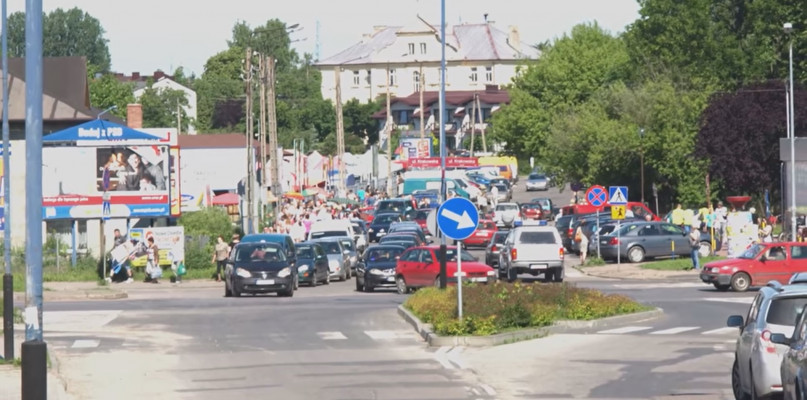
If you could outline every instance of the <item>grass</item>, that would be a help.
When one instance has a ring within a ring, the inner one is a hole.
[[[12,360],[8,360],[0,358],[0,365],[12,365],[16,367],[20,367],[21,365],[21,358],[17,357]]]
[[[606,265],[606,261],[601,258],[597,257],[591,257],[586,260],[586,261],[582,266],[583,268],[601,266]]]
[[[656,261],[648,262],[639,265],[639,268],[657,270],[667,270],[671,271],[678,270],[688,270],[692,268],[692,262],[691,258],[685,257],[679,257],[679,258]],[[699,260],[700,265],[713,261],[725,259],[725,257],[719,256],[711,256],[707,257],[701,257]]]

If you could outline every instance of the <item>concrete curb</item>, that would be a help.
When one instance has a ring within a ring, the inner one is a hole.
[[[557,321],[551,326],[536,328],[530,328],[487,336],[440,336],[434,333],[432,324],[423,323],[412,313],[400,305],[398,309],[398,314],[415,329],[418,334],[427,342],[430,347],[455,346],[478,347],[487,347],[543,337],[552,334],[562,333],[577,329],[596,329],[618,324],[632,323],[654,319],[663,315],[663,309],[657,308],[647,311],[592,320],[582,321],[565,320]]]
[[[56,380],[55,384],[59,385],[64,392],[69,393],[67,382],[62,375],[61,366],[60,368],[61,363],[57,354],[54,349],[48,349],[47,355],[51,365],[51,369],[52,375]]]
[[[574,268],[587,276],[604,279],[626,281],[634,281],[638,282],[642,281],[665,280],[689,280],[697,277],[696,275],[680,274],[642,278],[638,277],[624,277],[609,275],[604,275],[591,272],[588,270],[594,270],[598,267],[581,268],[578,266],[574,266]]]
[[[97,292],[91,291],[80,291],[43,291],[43,300],[56,302],[63,301],[92,300],[116,300],[128,298],[128,293],[120,291]],[[21,302],[25,302],[25,293],[15,293],[15,301]]]

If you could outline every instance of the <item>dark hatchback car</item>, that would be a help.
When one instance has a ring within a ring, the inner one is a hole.
[[[327,256],[324,250],[320,244],[312,242],[301,242],[296,245],[298,280],[299,284],[307,284],[313,287],[320,283],[330,284],[330,273]]]
[[[375,216],[368,228],[369,240],[371,242],[375,242],[389,232],[390,226],[393,222],[399,222],[403,220],[401,214],[386,212],[377,214]]]
[[[485,252],[485,263],[490,266],[495,266],[498,264],[499,254],[502,247],[510,231],[498,231],[495,232],[488,245]]]
[[[240,243],[235,246],[228,259],[225,271],[225,297],[238,297],[243,293],[270,293],[274,292],[283,297],[292,297],[298,284],[297,277],[297,267],[289,260],[281,246],[275,243],[261,242],[253,243]]]
[[[292,262],[296,262],[296,254],[294,242],[290,235],[277,233],[259,233],[257,234],[252,234],[246,235],[239,241],[243,243],[266,242],[279,244],[283,249],[287,258]]]
[[[358,265],[356,277],[356,291],[372,292],[376,288],[387,288],[396,289],[395,274],[395,270],[397,259],[405,250],[404,246],[382,244],[369,247],[364,253],[362,262]]]

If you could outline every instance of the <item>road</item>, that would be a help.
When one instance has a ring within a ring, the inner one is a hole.
[[[269,296],[224,298],[223,289],[161,290],[160,296],[134,294],[127,300],[48,303],[44,325],[48,344],[59,356],[60,370],[79,399],[135,399],[151,397],[169,399],[272,398],[293,399],[519,399],[523,398],[660,399],[723,399],[731,397],[729,375],[735,331],[724,327],[728,315],[745,313],[753,294],[719,293],[697,282],[677,280],[653,281],[608,280],[585,276],[570,268],[566,279],[581,286],[625,294],[666,311],[661,319],[580,331],[486,349],[464,348],[429,348],[395,312],[405,298],[392,292],[358,293],[352,280],[314,288],[302,287],[292,299]],[[558,204],[566,204],[572,194],[551,189],[547,194]],[[516,201],[545,196],[540,192],[523,193],[523,181],[515,195]],[[568,257],[567,266],[575,265],[576,258]]]

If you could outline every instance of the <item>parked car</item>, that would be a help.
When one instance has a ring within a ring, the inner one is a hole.
[[[538,173],[531,173],[528,177],[526,184],[526,191],[539,190],[548,190],[549,183],[549,179],[544,174]]]
[[[489,200],[495,200],[498,202],[510,202],[512,198],[511,192],[508,187],[502,184],[491,184],[488,193]],[[493,199],[493,188],[496,187],[497,195],[495,199]]]
[[[355,276],[355,272],[359,259],[359,254],[360,254],[356,248],[355,244],[351,238],[341,237],[340,240],[343,246],[348,252],[348,260],[350,268],[350,274]]]
[[[539,220],[544,219],[544,214],[543,209],[540,203],[521,203],[521,211],[524,219],[535,220]]]
[[[807,243],[801,242],[773,242],[769,243],[757,243],[752,245],[742,254],[738,257],[715,261],[705,264],[699,277],[704,283],[711,284],[717,289],[722,291],[730,289],[740,292],[747,290],[751,287],[762,285],[772,280],[786,285],[794,273],[807,271]]]
[[[387,234],[389,230],[390,226],[393,222],[398,222],[403,220],[401,214],[392,212],[381,213],[376,214],[373,220],[368,227],[368,231],[370,242],[377,242],[379,238]]]
[[[498,265],[500,250],[503,246],[503,244],[509,233],[509,231],[496,231],[493,236],[486,248],[485,255],[485,263],[490,266],[494,267]]]
[[[691,252],[688,236],[681,227],[664,222],[650,221],[636,221],[622,224],[619,228],[607,235],[599,236],[601,257],[608,260],[617,258],[618,253],[622,259],[634,263],[639,263],[648,258],[678,256],[689,257]],[[699,253],[703,258],[711,253],[711,236],[707,233],[701,233]]]
[[[790,378],[785,369],[790,369],[791,365],[782,364],[789,347],[781,336],[792,337],[797,319],[807,303],[807,285],[792,285],[784,286],[775,281],[770,284],[760,289],[750,306],[746,320],[740,315],[733,315],[728,318],[727,325],[731,327],[737,327],[741,330],[735,348],[735,359],[731,371],[732,388],[736,399],[761,398],[779,394],[782,390],[783,385],[792,385],[795,380]],[[789,380],[783,380],[787,376]]]
[[[377,288],[396,288],[395,275],[396,277],[396,265],[398,257],[407,249],[403,246],[382,244],[384,245],[374,245],[368,248],[363,255],[362,260],[358,266],[356,276],[356,291],[372,292]]]
[[[296,254],[294,241],[290,235],[277,233],[260,233],[256,234],[249,234],[240,239],[240,243],[262,242],[277,243],[282,247],[287,257],[292,263],[296,263]]]
[[[507,179],[502,177],[498,177],[490,180],[490,185],[504,185],[510,193],[511,191],[512,193],[512,183]]]
[[[506,277],[508,281],[515,281],[520,273],[528,273],[534,276],[543,275],[545,279],[557,282],[562,282],[565,275],[564,263],[565,255],[562,241],[558,232],[554,227],[544,226],[521,226],[511,230],[500,251],[499,260],[499,277]]]
[[[326,284],[330,284],[330,274],[327,255],[318,243],[310,242],[301,242],[296,245],[298,280],[299,284],[307,284],[313,287],[320,283]]]
[[[530,200],[530,203],[537,203],[541,204],[546,219],[554,219],[554,215],[557,213],[555,208],[551,199],[546,197],[539,197]]]
[[[498,230],[496,224],[490,220],[479,220],[476,230],[473,234],[464,240],[463,244],[467,246],[486,247],[497,230]]]
[[[225,268],[225,297],[238,297],[243,293],[278,293],[278,296],[289,297],[293,296],[297,283],[298,272],[294,264],[288,259],[284,250],[279,244],[267,242],[236,243]]]
[[[344,281],[350,278],[351,274],[349,256],[350,252],[346,249],[344,247],[340,238],[338,237],[331,237],[314,240],[316,243],[320,244],[325,252],[328,259],[329,265],[330,276],[338,279]]]
[[[412,289],[435,285],[439,285],[440,273],[440,260],[439,256],[440,246],[419,246],[408,249],[401,255],[396,265],[396,286],[399,294],[406,294]],[[468,252],[461,252],[462,260],[463,281],[486,283],[496,281],[496,273],[494,269],[480,262]],[[446,265],[447,281],[451,284],[456,284],[457,260],[457,250],[456,246],[449,246],[446,252]]]
[[[785,333],[771,333],[770,338],[771,342],[778,344],[777,348],[786,346],[782,358],[781,367],[779,373],[781,382],[781,386],[785,400],[800,400],[804,398],[807,393],[807,381],[804,379],[807,374],[807,359],[804,355],[804,350],[807,345],[807,313],[799,312],[797,318],[792,335],[788,335]],[[807,290],[802,284],[802,290]],[[801,300],[803,308],[804,299]]]

